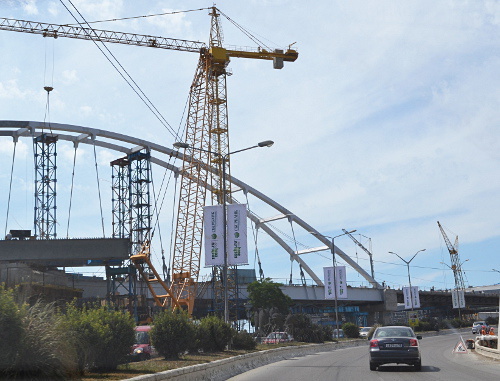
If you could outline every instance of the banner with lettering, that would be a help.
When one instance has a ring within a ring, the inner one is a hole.
[[[224,235],[223,212],[223,205],[204,206],[204,227],[205,249],[205,266],[220,266],[224,265]]]
[[[228,265],[243,265],[248,264],[247,235],[247,209],[246,204],[229,204],[227,207],[227,239],[228,261]]]
[[[335,299],[335,289],[337,294],[337,299],[347,299],[347,293],[346,270],[346,266],[336,266],[335,271],[335,278],[333,272],[333,267],[324,267],[324,275],[325,295],[325,299]]]

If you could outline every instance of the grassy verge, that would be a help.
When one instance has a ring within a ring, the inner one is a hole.
[[[120,365],[116,371],[103,373],[87,373],[81,380],[86,381],[109,380],[121,380],[145,374],[150,374],[198,364],[200,364],[253,352],[286,346],[294,346],[303,345],[307,343],[293,342],[292,343],[274,344],[264,345],[266,344],[259,344],[256,350],[251,351],[245,350],[230,350],[222,352],[210,353],[187,354],[176,360],[166,360],[160,357],[145,361],[135,362]]]

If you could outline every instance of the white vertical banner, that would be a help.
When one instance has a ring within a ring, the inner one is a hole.
[[[228,261],[228,265],[239,265],[248,264],[247,235],[247,209],[246,204],[229,204],[227,207],[227,239]]]
[[[339,299],[347,299],[347,292],[346,271],[346,267],[344,266],[336,266],[335,281],[336,281],[337,297]]]
[[[325,299],[335,299],[335,288],[337,291],[337,299],[347,299],[346,267],[344,266],[337,266],[335,269],[335,277],[333,273],[333,267],[324,267],[324,275],[325,295]],[[334,283],[334,278],[336,279]]]
[[[205,266],[220,266],[224,265],[224,235],[223,212],[223,205],[204,206],[204,227],[205,249]]]
[[[403,287],[403,295],[404,299],[405,309],[418,308],[422,307],[421,306],[420,302],[418,286],[412,286],[411,289],[411,293],[410,291],[410,287]]]
[[[451,291],[452,299],[452,308],[455,309],[459,308],[458,293],[456,289]]]
[[[324,275],[325,295],[325,299],[334,299],[335,297],[334,292],[333,271],[333,267],[324,267]]]
[[[453,307],[454,309],[459,308],[465,308],[465,298],[464,291],[462,290],[452,290],[452,301]]]
[[[405,309],[411,309],[412,307],[412,300],[409,287],[403,287],[402,290],[403,290],[404,306]]]
[[[412,286],[412,292],[413,304],[413,308],[420,308],[421,306],[419,295],[419,291],[418,286]]]
[[[461,308],[465,308],[466,306],[465,298],[465,294],[464,290],[460,290],[458,291],[459,307]]]

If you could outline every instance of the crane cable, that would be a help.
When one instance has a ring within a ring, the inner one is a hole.
[[[14,137],[14,147],[12,160],[10,176],[9,191],[8,195],[7,212],[5,226],[5,230],[4,237],[8,236],[7,235],[7,231],[8,223],[10,208],[11,195],[13,178],[14,165],[15,161],[17,142],[17,137]]]
[[[60,0],[61,3],[82,28],[86,34],[120,75],[146,106],[169,132],[174,138],[178,139],[178,136],[175,131],[158,109],[154,105],[122,65],[109,49],[104,42],[101,42],[103,46],[116,63],[114,63],[97,43],[94,37],[84,28],[82,24],[64,3],[63,0]],[[99,39],[93,28],[89,24],[71,1],[72,0],[67,0],[73,7],[88,27],[93,33],[99,42]],[[122,71],[117,66],[118,65]]]
[[[218,11],[230,22],[238,29],[255,43],[260,46],[265,48],[271,51],[273,49],[267,45],[262,41],[247,30],[242,26],[233,20],[219,9],[217,7],[217,11]]]
[[[166,12],[162,13],[145,15],[128,17],[112,19],[94,21],[90,21],[86,22],[88,24],[106,22],[122,21],[127,20],[142,18],[154,17],[157,16],[172,15],[176,14],[193,12],[198,11],[211,9],[209,6],[205,8],[196,9],[180,11]],[[64,24],[68,26],[76,25],[78,24]]]

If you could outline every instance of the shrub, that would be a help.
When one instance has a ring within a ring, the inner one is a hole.
[[[178,358],[180,354],[192,348],[195,337],[195,328],[192,322],[189,318],[187,312],[178,310],[174,311],[164,311],[156,315],[154,319],[154,325],[151,331],[150,335],[152,343],[155,347],[160,355],[167,359],[172,358]]]
[[[231,330],[230,326],[217,316],[207,316],[201,320],[198,327],[197,338],[199,341],[201,349],[208,352],[223,351],[230,342],[231,338]]]
[[[13,298],[12,292],[0,289],[0,343],[2,343],[2,349],[0,352],[0,374],[5,374],[12,370],[12,366],[16,357],[16,355],[20,348],[24,332],[22,318],[24,310],[18,307]]]
[[[135,340],[135,333],[134,331],[135,323],[131,316],[127,313],[109,310],[107,307],[89,307],[87,306],[82,309],[77,308],[74,304],[70,304],[67,309],[63,324],[70,334],[70,341],[75,349],[77,357],[79,371],[82,372],[87,368],[102,370],[113,370],[117,368],[118,364],[124,360]]]
[[[348,322],[342,325],[342,329],[344,333],[345,336],[349,338],[358,338],[359,336],[359,328],[356,324]]]
[[[485,321],[487,324],[491,326],[492,325],[498,325],[499,321],[499,318],[497,317],[493,317],[489,316],[491,317],[487,317]]]
[[[327,325],[323,325],[325,326],[320,326],[321,328],[322,336],[322,340],[325,341],[331,341],[333,337],[334,330],[333,326]]]
[[[232,343],[233,349],[235,349],[252,350],[256,348],[257,344],[252,335],[250,334],[245,330],[241,331],[238,332],[234,331],[233,332],[233,339]]]

